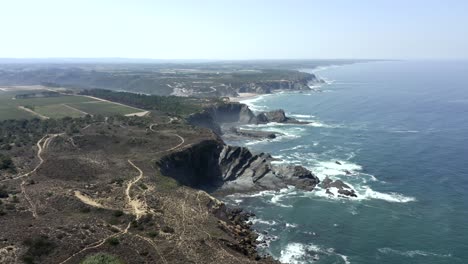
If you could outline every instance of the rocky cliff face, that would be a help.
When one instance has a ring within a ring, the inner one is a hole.
[[[219,135],[223,134],[220,124],[229,123],[238,124],[263,124],[271,122],[298,124],[305,124],[308,122],[303,122],[286,116],[284,110],[280,109],[267,112],[263,112],[256,115],[251,111],[247,105],[240,103],[233,103],[227,103],[205,109],[203,112],[190,115],[187,119],[188,122],[193,125],[207,128],[212,130]]]
[[[193,125],[207,128],[213,130],[216,134],[221,135],[222,133],[221,129],[220,124],[225,123],[229,123],[250,124],[257,123],[257,119],[255,115],[249,108],[247,105],[239,103],[228,103],[216,106],[205,109],[203,112],[190,115],[187,119],[188,123]]]
[[[249,83],[244,85],[239,88],[238,92],[249,92],[263,94],[271,93],[275,90],[308,90],[310,89],[308,85],[309,82],[318,80],[315,75],[311,75],[307,78],[303,78],[295,81],[282,80],[272,81],[255,82]]]
[[[175,153],[166,156],[161,159],[158,164],[163,174],[175,178],[182,184],[205,189],[210,191],[241,192],[270,189],[280,189],[292,185],[305,190],[311,190],[319,183],[319,179],[308,170],[300,166],[276,166],[272,164],[273,158],[268,154],[263,153],[257,154],[251,153],[247,148],[231,146],[226,145],[220,141],[212,140],[207,140]]]
[[[263,112],[261,113],[256,116],[256,120],[257,124],[262,124],[272,122],[282,123],[299,124],[307,124],[308,122],[299,121],[299,120],[293,118],[287,117],[283,109],[277,109],[279,110],[275,110],[267,112]]]

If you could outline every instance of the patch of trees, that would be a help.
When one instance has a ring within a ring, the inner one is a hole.
[[[15,147],[28,147],[33,145],[46,134],[52,134],[65,133],[69,135],[77,134],[86,126],[93,123],[105,122],[105,117],[100,115],[92,116],[88,115],[83,117],[77,118],[66,117],[61,119],[50,119],[42,120],[37,118],[20,120],[8,120],[0,121],[0,151],[8,152]],[[128,117],[120,115],[117,115],[108,117],[106,123],[110,125],[115,124],[123,124],[129,126],[147,127],[151,121],[146,117],[135,117],[137,116]],[[15,168],[13,162],[9,156],[0,154],[0,170],[7,170],[14,171]]]
[[[15,172],[16,170],[15,166],[10,156],[4,155],[5,154],[0,154],[0,171],[2,171]],[[1,195],[0,197],[1,199]]]
[[[81,118],[72,118],[68,117],[61,119],[53,119],[41,120],[36,118],[28,120],[27,119],[21,120],[10,120],[0,121],[0,150],[10,150],[14,147],[30,146],[36,143],[43,136],[50,133],[64,133],[62,132],[73,133],[78,132],[80,128],[97,121],[105,119],[101,116],[90,117],[92,116],[86,116]],[[10,166],[8,158],[0,160],[6,167]]]
[[[41,235],[42,236],[38,236],[30,238],[25,240],[24,243],[28,248],[27,252],[25,253],[23,257],[23,261],[28,264],[31,263],[37,263],[38,259],[44,256],[49,254],[53,251],[56,246],[47,236]]]

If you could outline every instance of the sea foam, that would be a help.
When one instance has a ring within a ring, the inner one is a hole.
[[[332,263],[340,263],[349,264],[351,263],[346,255],[336,253],[334,248],[329,248],[325,249],[313,244],[305,244],[295,242],[287,244],[285,248],[281,250],[280,256],[278,260],[283,263],[296,264],[304,264],[311,263],[314,259],[318,260],[320,255],[331,256],[342,261]]]
[[[450,257],[453,255],[449,254],[440,254],[418,250],[413,250],[405,251],[397,250],[387,247],[385,248],[380,248],[377,250],[381,253],[388,254],[394,254],[408,257],[412,258],[418,256],[422,256],[441,257]]]

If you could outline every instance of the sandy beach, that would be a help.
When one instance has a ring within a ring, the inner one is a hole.
[[[237,93],[240,95],[237,97],[229,97],[229,100],[232,102],[238,102],[249,99],[252,99],[256,97],[260,96],[260,94],[254,93]]]

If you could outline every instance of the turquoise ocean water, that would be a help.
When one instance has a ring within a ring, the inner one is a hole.
[[[330,197],[320,187],[311,193],[290,188],[275,192],[264,192],[247,195],[233,195],[226,198],[228,202],[255,212],[257,216],[252,219],[255,227],[269,243],[264,249],[282,262],[293,263],[468,263],[468,62],[458,61],[402,61],[363,63],[304,71],[313,72],[329,82],[319,88],[322,92],[284,93],[262,96],[245,102],[257,111],[283,108],[291,117],[312,122],[307,125],[272,124],[248,127],[254,129],[280,132],[285,135],[273,140],[232,142],[227,143],[247,146],[255,152],[269,152],[283,162],[302,165],[310,169],[321,179],[328,177],[345,181],[358,193],[358,197],[350,199]],[[353,175],[346,175],[345,170],[349,170]]]

